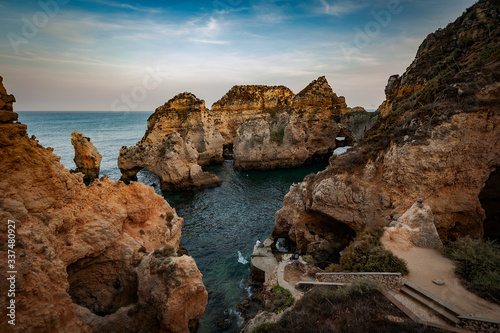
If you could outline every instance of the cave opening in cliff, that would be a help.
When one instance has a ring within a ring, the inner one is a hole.
[[[351,242],[356,236],[356,232],[348,225],[324,214],[318,213],[311,213],[309,219],[305,225],[311,238],[316,240],[307,244],[307,253],[313,257],[317,266],[323,269],[332,264],[339,264],[341,253]]]
[[[478,196],[482,207],[485,211],[486,218],[483,223],[484,233],[484,238],[487,239],[500,241],[500,171],[498,166],[496,166],[486,182],[484,187]]]
[[[223,158],[226,160],[233,160],[234,158],[233,144],[231,143],[229,144],[224,144],[223,147]]]
[[[87,308],[93,313],[102,317],[114,313],[125,306],[137,303],[137,297],[138,285],[137,276],[132,266],[128,267],[120,260],[112,260],[104,255],[94,258],[84,258],[72,264],[67,267],[68,281],[70,286],[69,293],[74,303]]]

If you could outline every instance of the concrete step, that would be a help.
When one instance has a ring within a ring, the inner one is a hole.
[[[450,304],[440,299],[436,296],[431,293],[408,281],[406,281],[404,285],[401,289],[401,293],[406,295],[411,298],[415,300],[429,309],[433,311],[436,315],[444,320],[449,324],[455,326],[460,322],[458,316],[465,314],[461,310]]]

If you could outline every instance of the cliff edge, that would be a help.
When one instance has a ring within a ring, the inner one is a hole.
[[[415,59],[403,75],[391,75],[385,90],[387,97],[379,109],[381,116],[349,152],[330,160],[330,164],[325,171],[308,176],[285,196],[283,207],[277,212],[273,234],[274,238],[284,237],[296,244],[300,252],[308,252],[308,244],[321,243],[327,238],[336,256],[354,236],[368,226],[379,224],[388,225],[405,214],[418,198],[422,198],[428,206],[441,241],[453,240],[468,235],[474,238],[486,237],[496,239],[500,238],[500,227],[498,223],[499,192],[500,138],[500,1],[479,1],[454,22],[428,36],[419,48]]]
[[[12,122],[18,117],[12,110],[13,95],[7,95],[4,87],[0,84],[0,104],[2,108],[0,126],[0,231],[0,249],[5,255],[0,258],[1,267],[10,267],[9,281],[2,271],[1,290],[12,290],[12,294],[2,296],[1,308],[13,307],[8,316],[1,316],[0,325],[18,332],[146,332],[156,331],[187,332],[195,328],[207,305],[207,294],[200,273],[192,257],[176,255],[180,240],[183,221],[164,199],[147,186],[137,183],[127,186],[121,182],[113,182],[105,178],[94,181],[88,188],[82,181],[83,175],[71,173],[59,163],[60,158],[52,153],[52,149],[42,147],[34,138],[28,138],[26,125]]]

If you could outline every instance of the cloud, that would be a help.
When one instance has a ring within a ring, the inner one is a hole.
[[[332,15],[336,16],[340,16],[344,14],[349,14],[360,10],[369,6],[369,3],[362,1],[356,1],[358,2],[351,1],[347,1],[325,0],[319,0],[323,6],[322,10],[324,14]]]
[[[153,8],[140,6],[136,5],[132,5],[125,3],[120,3],[112,1],[106,0],[85,0],[88,2],[104,5],[109,7],[127,9],[134,11],[147,13],[154,14],[161,13],[163,9],[157,8]]]
[[[189,40],[196,43],[210,44],[221,45],[231,44],[230,43],[229,41],[217,40],[213,40],[199,39],[193,38]]]

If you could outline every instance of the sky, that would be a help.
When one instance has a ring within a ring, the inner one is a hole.
[[[127,1],[107,0],[0,0],[0,74],[8,91],[16,96],[15,111],[152,111],[179,93],[188,91],[205,100],[208,109],[234,85],[258,84],[271,85],[285,85],[297,93],[318,77],[325,76],[337,95],[344,96],[349,107],[362,106],[368,109],[376,109],[384,99],[384,89],[390,75],[403,73],[413,60],[419,45],[427,35],[453,21],[475,2],[471,0],[319,0],[300,1],[290,0]]]

